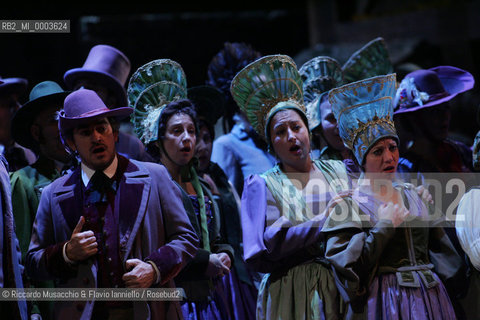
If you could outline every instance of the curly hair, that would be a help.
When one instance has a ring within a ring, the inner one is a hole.
[[[169,120],[173,115],[178,114],[185,114],[189,116],[192,120],[195,126],[195,133],[198,134],[197,116],[194,105],[190,100],[186,99],[182,99],[180,100],[174,101],[170,103],[166,106],[164,110],[162,110],[160,118],[159,117],[158,136],[159,140],[163,140],[167,129],[167,124]]]

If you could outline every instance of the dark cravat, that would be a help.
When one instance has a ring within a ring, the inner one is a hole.
[[[107,202],[106,193],[112,189],[116,193],[117,186],[117,182],[109,178],[101,171],[96,171],[90,180],[89,184],[87,185],[86,192],[87,203]]]

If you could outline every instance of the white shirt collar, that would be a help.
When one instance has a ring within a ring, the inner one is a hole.
[[[96,171],[92,169],[87,166],[82,162],[81,165],[81,176],[83,183],[85,187],[87,186],[91,178],[95,172]],[[103,172],[107,177],[112,178],[114,175],[117,169],[118,165],[118,159],[116,155],[114,159],[112,162]]]

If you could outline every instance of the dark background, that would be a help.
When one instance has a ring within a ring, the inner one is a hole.
[[[63,85],[63,73],[72,68],[81,67],[91,47],[100,43],[112,45],[126,54],[132,65],[131,73],[144,64],[157,58],[169,58],[181,64],[187,76],[188,87],[203,84],[207,75],[207,67],[211,59],[223,46],[224,42],[247,42],[264,55],[281,53],[292,56],[299,66],[312,57],[319,55],[330,55],[343,64],[352,53],[374,38],[382,36],[386,41],[400,81],[405,72],[401,65],[409,61],[425,69],[440,65],[451,65],[469,70],[478,80],[480,75],[480,0],[463,1],[437,0],[297,0],[288,2],[270,1],[189,2],[173,0],[150,3],[144,1],[116,2],[86,2],[76,3],[56,2],[28,4],[20,1],[3,3],[0,9],[0,19],[59,19],[71,21],[71,32],[67,34],[0,34],[0,77],[22,77],[29,80],[29,89],[39,82],[50,79]],[[452,133],[469,142],[479,129],[478,112],[480,101],[479,84],[473,90],[453,100]]]

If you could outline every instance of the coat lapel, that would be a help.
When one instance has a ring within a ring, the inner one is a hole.
[[[54,196],[54,201],[58,203],[64,219],[69,228],[73,231],[83,213],[83,204],[81,172],[80,165],[76,169],[63,185],[59,186],[55,191]]]
[[[116,214],[119,218],[119,225],[120,251],[121,259],[125,260],[129,255],[136,235],[146,212],[151,185],[151,177],[145,167],[139,166],[135,163],[129,161],[125,174],[121,181],[115,206]]]

